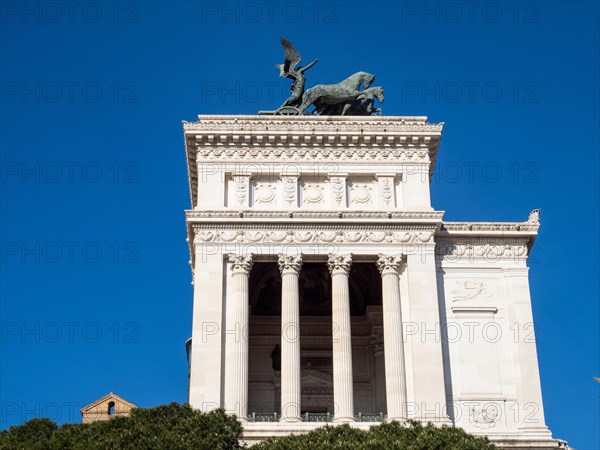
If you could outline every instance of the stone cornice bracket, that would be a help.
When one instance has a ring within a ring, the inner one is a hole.
[[[399,274],[402,262],[402,254],[390,255],[378,254],[377,266],[382,276],[389,273]]]
[[[290,255],[278,254],[278,263],[281,274],[292,273],[299,274],[301,269],[302,263],[302,255]]]
[[[253,264],[252,257],[254,255],[250,254],[241,255],[235,254],[228,254],[228,260],[231,264],[232,274],[240,273],[249,274],[251,270]]]
[[[352,262],[352,255],[350,254],[341,255],[329,254],[327,263],[331,275],[338,273],[343,273],[348,274],[350,270]]]

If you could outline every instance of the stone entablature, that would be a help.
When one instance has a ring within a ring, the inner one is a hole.
[[[197,123],[184,122],[184,130],[192,204],[195,209],[311,209],[371,209],[390,210],[413,209],[430,210],[429,197],[429,183],[441,136],[443,124],[428,124],[425,117],[332,117],[200,116]],[[203,196],[201,192],[210,192],[211,196]]]

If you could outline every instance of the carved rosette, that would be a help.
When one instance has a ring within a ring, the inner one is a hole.
[[[292,273],[299,274],[301,269],[302,263],[302,255],[288,255],[278,254],[278,263],[281,274]]]
[[[327,262],[330,273],[333,275],[340,273],[348,274],[349,273],[352,261],[352,254],[341,255],[337,255],[331,254],[328,257],[328,262]]]
[[[252,254],[241,255],[235,254],[228,254],[228,260],[231,264],[232,274],[236,274],[240,273],[248,275],[250,273],[253,263],[252,258]]]
[[[402,261],[402,255],[387,255],[379,254],[378,259],[376,264],[382,276],[390,273],[397,274],[400,272],[401,265]]]

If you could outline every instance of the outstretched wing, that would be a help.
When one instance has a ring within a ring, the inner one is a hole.
[[[284,49],[284,56],[285,60],[283,69],[286,74],[294,70],[301,60],[301,57],[299,53],[290,42],[285,38],[281,35],[281,43]]]

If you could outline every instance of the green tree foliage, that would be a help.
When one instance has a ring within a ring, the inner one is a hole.
[[[43,450],[50,448],[50,441],[54,433],[58,430],[58,425],[51,420],[46,418],[36,419],[30,420],[19,426],[14,426],[7,430],[0,431],[0,450],[14,449]]]
[[[173,404],[147,409],[133,409],[130,416],[84,424],[66,424],[59,427],[49,419],[33,419],[21,425],[0,432],[0,450],[139,450],[164,450],[221,450],[241,448],[239,442],[242,432],[242,427],[235,417],[226,415],[221,409],[207,413],[202,413],[186,405]],[[406,427],[394,422],[377,425],[366,431],[345,425],[321,427],[309,433],[269,439],[253,447],[252,450],[462,450],[492,450],[496,448],[485,438],[469,435],[461,429],[445,426],[423,425],[412,420]]]
[[[271,438],[251,448],[254,450],[368,450],[492,450],[497,448],[486,438],[469,435],[462,429],[445,426],[440,427],[430,424],[423,426],[420,422],[411,421],[408,426],[403,426],[396,422],[387,423],[371,427],[369,431],[358,430],[347,425],[322,427],[309,433],[278,438]]]
[[[106,421],[100,421],[87,424],[65,424],[59,428],[55,423],[48,419],[33,419],[20,426],[14,426],[7,430],[0,432],[0,450],[108,450],[112,449],[135,450],[139,449],[220,450],[240,448],[239,441],[242,431],[242,427],[235,417],[228,416],[221,410],[216,410],[209,413],[202,413],[186,405],[173,404],[146,409],[139,408],[132,410],[131,415],[126,417],[116,417]]]

